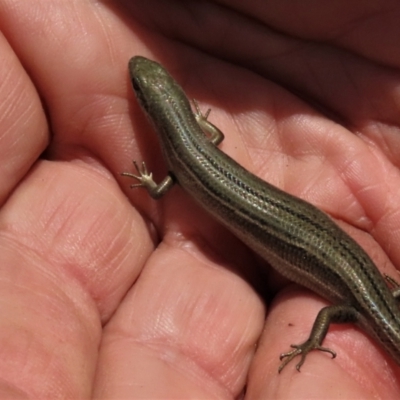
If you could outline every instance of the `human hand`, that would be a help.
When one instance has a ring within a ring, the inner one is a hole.
[[[306,338],[317,312],[326,302],[303,289],[284,289],[269,307],[267,321],[261,296],[281,289],[274,276],[266,278],[257,269],[265,265],[206,215],[177,187],[160,202],[151,201],[143,190],[128,191],[129,182],[118,174],[131,168],[131,159],[145,160],[159,178],[166,172],[155,136],[132,95],[127,69],[128,58],[138,54],[161,61],[202,109],[213,108],[209,119],[226,134],[221,149],[261,178],[320,207],[334,217],[368,252],[381,270],[396,278],[394,265],[399,265],[400,251],[397,245],[399,188],[397,69],[400,63],[397,51],[398,10],[372,9],[361,3],[302,3],[301,7],[281,1],[256,9],[256,3],[170,2],[23,2],[3,1],[0,10],[2,33],[2,123],[1,262],[3,368],[1,373],[3,398],[19,397],[56,398],[185,398],[238,397],[246,384],[249,398],[327,397],[358,398],[396,398],[399,369],[372,339],[352,326],[332,327],[324,344],[339,353],[333,362],[327,354],[312,352],[299,374],[292,363],[278,376],[279,354]]]

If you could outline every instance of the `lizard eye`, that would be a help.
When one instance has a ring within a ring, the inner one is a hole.
[[[135,92],[140,92],[140,87],[136,79],[134,78],[132,78],[132,86]]]

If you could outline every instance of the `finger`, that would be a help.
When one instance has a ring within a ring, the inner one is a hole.
[[[1,389],[11,389],[15,393],[22,393],[31,398],[90,398],[102,330],[102,326],[113,313],[128,289],[134,282],[153,247],[147,228],[138,214],[131,215],[134,211],[108,175],[97,172],[92,168],[76,163],[60,163],[41,161],[13,194],[0,212],[0,299],[0,345],[3,361],[0,365]]]
[[[300,357],[293,359],[279,375],[278,370],[280,364],[279,355],[290,350],[290,345],[304,342],[309,336],[313,322],[321,308],[328,304],[303,289],[293,289],[276,299],[272,306],[249,376],[248,394],[249,398],[322,398],[397,398],[399,394],[398,387],[395,383],[399,374],[399,368],[389,356],[383,353],[378,344],[363,332],[352,325],[331,325],[323,345],[337,352],[337,357],[332,359],[331,355],[317,350],[311,351],[307,356],[299,373],[296,369],[296,364],[300,361]]]
[[[35,88],[23,67],[4,37],[0,34],[0,51],[2,55],[0,59],[0,158],[0,175],[1,179],[0,192],[0,206],[18,183],[31,167],[45,147],[49,139],[47,123],[41,102]]]
[[[264,311],[261,301],[250,286],[239,276],[214,262],[208,257],[201,256],[197,248],[182,236],[172,237],[167,236],[150,259],[133,290],[126,298],[105,331],[99,359],[99,368],[96,378],[96,398],[234,398],[243,390],[257,339],[264,320]]]
[[[127,65],[129,59],[135,50],[133,36],[115,15],[115,10],[111,10],[106,3],[96,3],[89,1],[80,1],[74,2],[57,1],[53,2],[23,2],[23,6],[15,7],[12,2],[6,2],[1,5],[0,21],[2,29],[17,55],[23,62],[41,97],[51,122],[53,136],[51,145],[45,156],[55,159],[90,159],[107,166],[117,173],[130,161],[131,154],[124,159],[132,142],[132,125],[128,113],[127,93],[130,94]]]

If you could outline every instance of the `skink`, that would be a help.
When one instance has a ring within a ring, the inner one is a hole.
[[[295,356],[302,356],[296,367],[299,371],[307,354],[315,348],[329,353],[335,358],[336,352],[321,346],[330,324],[352,322],[356,323],[379,342],[396,362],[400,365],[400,313],[396,299],[398,290],[392,293],[374,263],[362,248],[324,213],[312,205],[273,186],[253,175],[216,147],[223,139],[223,134],[207,120],[208,112],[202,116],[195,102],[195,113],[183,90],[160,64],[140,56],[130,59],[129,68],[132,83],[137,99],[155,128],[169,172],[166,178],[157,186],[144,163],[139,166],[135,163],[137,173],[122,173],[138,181],[130,187],[145,187],[153,198],[160,198],[176,182],[206,210],[285,277],[319,294],[333,304],[320,310],[313,325],[309,338],[299,345],[290,345],[294,349],[281,355],[280,372]]]

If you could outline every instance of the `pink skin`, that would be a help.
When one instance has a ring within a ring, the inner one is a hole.
[[[306,339],[317,312],[326,302],[308,291],[284,283],[274,275],[261,275],[257,270],[263,263],[204,213],[177,187],[159,202],[151,201],[144,190],[128,188],[132,182],[118,174],[133,170],[131,160],[145,161],[158,182],[166,172],[154,133],[139,108],[130,87],[127,64],[130,57],[139,54],[162,62],[204,112],[211,107],[210,118],[226,135],[220,147],[256,175],[324,209],[368,251],[380,270],[396,279],[399,262],[400,199],[400,102],[397,98],[400,62],[398,47],[400,6],[396,3],[340,2],[293,1],[259,2],[214,2],[116,1],[112,2],[3,0],[0,6],[1,46],[0,71],[0,147],[2,184],[0,190],[0,327],[0,398],[228,398],[240,398],[246,384],[248,398],[400,398],[400,369],[378,345],[353,325],[332,326],[323,345],[338,352],[333,361],[328,353],[312,352],[298,374],[293,360],[278,376],[279,355]],[[260,293],[275,300],[264,304]]]

